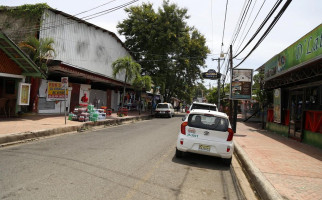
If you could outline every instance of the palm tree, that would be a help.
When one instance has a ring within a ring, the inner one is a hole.
[[[151,89],[151,77],[147,75],[143,76],[137,76],[134,81],[133,84],[134,88],[139,91],[140,91],[139,102],[139,116],[141,113],[141,93],[143,88],[145,88],[146,91],[150,91]]]
[[[114,78],[116,78],[116,75],[120,73],[125,73],[124,83],[123,88],[123,93],[121,105],[121,108],[123,108],[124,103],[125,91],[126,87],[126,83],[133,80],[137,77],[140,76],[141,68],[140,64],[139,64],[132,60],[133,59],[129,56],[125,56],[127,57],[120,58],[115,61],[112,63],[113,73]]]
[[[39,67],[45,71],[47,72],[47,67],[46,63],[47,59],[52,57],[54,53],[55,56],[55,51],[53,47],[54,41],[52,38],[37,39],[36,37],[30,37],[25,41],[19,43],[20,48],[29,55],[29,56],[35,63]]]

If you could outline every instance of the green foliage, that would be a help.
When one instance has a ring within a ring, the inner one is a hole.
[[[46,38],[38,40],[36,37],[30,37],[24,41],[19,43],[19,47],[25,52],[27,53],[27,54],[35,63],[39,67],[45,71],[47,71],[47,67],[46,63],[47,59],[53,57],[51,56],[55,55],[55,51],[53,47],[54,41],[52,38]]]
[[[113,62],[112,65],[113,71],[113,75],[115,78],[117,74],[124,72],[125,74],[125,83],[126,83],[133,80],[134,79],[138,76],[139,76],[141,71],[141,67],[140,64],[136,63],[130,56],[125,56],[127,57],[120,58]]]
[[[117,25],[119,33],[125,36],[125,44],[133,53],[134,59],[141,63],[142,69],[142,73],[151,76],[155,86],[159,86],[161,92],[164,96],[166,101],[170,101],[171,97],[176,96],[176,97],[190,102],[193,96],[194,86],[199,78],[201,73],[200,66],[203,66],[209,50],[206,45],[206,38],[198,32],[195,28],[187,26],[186,21],[189,17],[187,14],[187,9],[181,9],[175,4],[170,4],[169,1],[164,1],[162,7],[155,11],[151,3],[144,3],[140,6],[134,6],[125,9],[129,17]]]
[[[115,61],[112,63],[113,73],[114,78],[116,78],[116,75],[120,73],[125,73],[125,76],[123,90],[123,99],[121,103],[121,107],[123,108],[126,85],[127,82],[135,80],[136,78],[140,76],[141,68],[140,64],[136,63],[130,56],[125,56],[127,57],[120,58]]]
[[[45,9],[51,8],[45,3],[39,3],[37,4],[27,4],[19,6],[12,8],[4,6],[0,6],[0,10],[8,11],[11,17],[17,18],[21,18],[22,17],[26,19],[31,20],[40,19]]]
[[[224,91],[223,91],[221,86],[220,93],[221,100],[220,105],[224,107],[228,106],[228,99],[226,100],[224,99],[228,98],[224,95],[229,94],[230,90],[230,84],[226,84],[224,88]],[[206,98],[207,98],[207,99],[209,103],[213,103],[218,104],[218,97],[217,88],[212,88],[214,89],[210,90]]]
[[[133,86],[135,89],[140,91],[141,90],[144,88],[146,91],[150,91],[151,89],[151,85],[152,81],[150,76],[144,76],[138,75],[140,76],[137,76],[133,82]]]

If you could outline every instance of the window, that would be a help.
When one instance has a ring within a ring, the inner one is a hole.
[[[159,104],[158,103],[157,108],[169,108],[168,105],[169,104]]]
[[[227,131],[228,129],[228,119],[223,118],[212,115],[208,115],[192,114],[190,116],[189,114],[188,125],[191,127],[206,129],[210,130],[223,131]]]
[[[216,106],[212,106],[199,104],[193,104],[191,108],[191,110],[195,109],[199,109],[208,110],[217,111],[217,110]]]

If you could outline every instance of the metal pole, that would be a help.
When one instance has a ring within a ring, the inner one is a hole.
[[[64,103],[64,108],[65,122],[65,126],[66,124],[66,86],[65,88],[64,92],[65,90],[64,95],[65,100]]]
[[[221,111],[220,108],[220,78],[221,80],[220,76],[217,80],[218,82],[217,90],[218,96],[218,104],[217,107],[218,105],[218,110]],[[218,70],[217,74],[220,74],[220,58],[218,58]]]
[[[234,122],[232,120],[232,112],[233,110],[232,103],[231,93],[232,94],[231,88],[232,90],[231,82],[230,80],[230,98],[229,103],[230,101],[229,106],[229,118],[230,122]],[[233,69],[232,64],[233,64],[232,59],[232,45],[230,45],[230,72],[231,70],[230,75],[232,79],[232,67]]]

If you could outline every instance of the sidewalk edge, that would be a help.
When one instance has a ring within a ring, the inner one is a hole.
[[[236,155],[237,155],[239,160],[241,161],[242,165],[245,169],[253,182],[254,185],[261,198],[265,200],[283,200],[282,196],[281,196],[273,186],[265,177],[261,172],[255,165],[242,148],[235,140],[234,142]]]
[[[112,119],[94,122],[87,122],[77,125],[70,126],[64,127],[60,127],[52,129],[50,129],[35,131],[19,133],[12,134],[8,134],[1,136],[0,137],[0,146],[5,146],[3,145],[14,143],[16,142],[29,140],[41,137],[48,136],[65,133],[69,132],[85,130],[90,128],[92,127],[105,125],[110,126],[115,126],[123,124],[125,122],[132,122],[151,119],[154,116],[148,115],[143,115],[145,116],[140,116],[125,118],[116,119]]]

